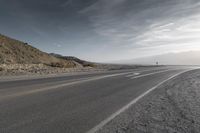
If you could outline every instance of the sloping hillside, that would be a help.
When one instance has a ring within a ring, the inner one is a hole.
[[[76,67],[78,63],[72,60],[66,60],[58,58],[55,57],[39,50],[27,44],[17,40],[12,39],[3,35],[0,35],[0,64],[44,64],[49,66],[58,67]]]
[[[70,61],[74,61],[83,66],[84,67],[95,67],[96,65],[97,64],[88,61],[82,60],[76,57],[70,56],[63,56],[58,54],[52,53],[49,54],[53,56],[54,56],[54,57],[66,60]]]

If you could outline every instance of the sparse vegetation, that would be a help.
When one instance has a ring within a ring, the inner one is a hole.
[[[0,71],[5,71],[5,73],[0,73],[1,74],[11,75],[24,74],[44,74],[57,73],[73,71],[80,71],[84,70],[86,71],[90,70],[94,68],[96,69],[96,64],[79,59],[75,57],[69,56],[65,56],[48,54],[39,50],[38,49],[31,46],[27,43],[24,43],[20,41],[9,38],[0,34]]]
[[[62,68],[65,66],[62,64],[57,62],[53,62],[49,64],[49,66],[53,67],[57,67]],[[47,63],[47,65],[48,65],[48,64]]]
[[[91,67],[95,68],[97,66],[93,63],[86,63],[82,65],[85,67]]]
[[[8,37],[1,35],[0,36],[0,57],[2,57],[3,59],[0,58],[1,64],[47,64],[48,66],[57,67],[61,67],[59,68],[66,67],[64,68],[76,67],[77,63],[75,61],[71,60],[66,60],[55,57],[39,50],[38,49],[31,46],[27,43],[24,43],[17,40],[12,39]]]
[[[84,67],[95,67],[96,66],[95,63],[90,62],[82,60],[78,58],[71,56],[64,56],[57,54],[51,53],[50,55],[54,56],[58,58],[70,61],[74,61],[83,66]]]

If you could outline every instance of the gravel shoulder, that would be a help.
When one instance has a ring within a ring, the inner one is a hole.
[[[123,113],[118,116],[97,133],[199,133],[200,129],[200,70],[194,70],[185,73],[165,83],[139,101],[133,106]]]
[[[25,79],[41,78],[59,76],[63,76],[75,74],[89,73],[102,72],[120,70],[124,70],[142,68],[147,68],[145,67],[152,68],[156,66],[147,66],[129,65],[121,65],[103,64],[96,64],[96,66],[94,67],[80,67],[68,68],[52,67],[42,64],[0,64],[0,81],[18,80]],[[165,66],[161,66],[159,67],[163,67]]]
[[[6,64],[0,64],[0,81],[18,80],[25,79],[43,78],[48,77],[63,76],[68,75],[85,73],[92,72],[100,72],[107,71],[104,69],[100,69],[88,67],[83,67],[69,68],[65,68],[51,67],[41,64],[14,64],[10,65]]]

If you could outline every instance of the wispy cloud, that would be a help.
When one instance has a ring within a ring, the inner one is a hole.
[[[141,1],[135,0],[131,3],[130,0],[115,0],[111,1],[103,0],[98,0],[97,2],[82,10],[79,12],[88,16],[90,21],[94,28],[94,31],[100,35],[109,38],[111,42],[109,45],[121,45],[130,49],[131,47],[134,51],[137,49],[158,48],[161,46],[170,48],[172,46],[179,48],[179,49],[184,48],[185,45],[192,47],[196,46],[200,41],[200,34],[199,29],[200,25],[200,21],[199,17],[200,13],[200,2],[193,0],[171,0],[167,1],[157,0],[145,0]]]
[[[140,56],[146,56],[166,52],[187,50],[200,49],[200,41],[199,37],[200,33],[200,0],[55,0],[0,0],[0,14],[1,18],[0,25],[1,33],[5,34],[20,40],[25,40],[37,47],[48,52],[54,52],[56,47],[58,52],[67,55],[77,55],[82,58],[89,60],[96,61],[114,60],[139,57]],[[62,48],[61,48],[55,44],[62,44]],[[9,5],[11,1],[13,5]]]
[[[167,23],[170,21],[164,21],[163,24],[158,25],[151,27],[152,28],[142,34],[139,35],[131,41],[135,42],[135,43],[144,47],[155,47],[163,45],[163,46],[167,46],[171,45],[175,46],[180,46],[180,50],[182,45],[187,45],[191,47],[193,47],[199,43],[200,41],[200,14],[197,14],[193,15],[186,17],[183,19],[174,20],[174,22],[172,23]]]

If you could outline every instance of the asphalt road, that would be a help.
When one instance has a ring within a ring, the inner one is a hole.
[[[125,70],[96,73],[90,73],[78,75],[79,74],[57,77],[52,77],[39,79],[35,79],[11,81],[4,81],[0,82],[0,133],[85,133],[109,117],[114,113],[139,96],[161,82],[174,75],[187,69],[188,68],[159,67],[155,68],[144,68],[133,70]]]

